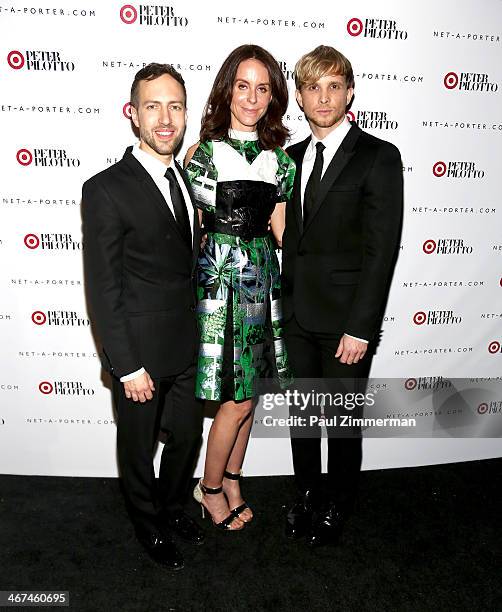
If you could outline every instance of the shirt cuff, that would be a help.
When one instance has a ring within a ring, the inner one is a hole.
[[[346,333],[343,335],[345,335],[352,338],[362,342],[368,344],[369,341],[365,339],[359,338]]]
[[[132,380],[140,376],[145,373],[145,369],[143,367],[138,370],[127,375],[120,377],[120,382],[127,382]]]

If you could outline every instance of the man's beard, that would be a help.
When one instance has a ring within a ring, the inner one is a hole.
[[[153,151],[160,155],[171,155],[175,151],[182,139],[183,133],[178,134],[176,137],[167,142],[160,142],[156,141],[151,132],[145,130],[144,132],[140,127],[140,139],[146,143]],[[165,129],[171,129],[166,127]]]

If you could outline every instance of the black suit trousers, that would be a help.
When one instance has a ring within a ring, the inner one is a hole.
[[[371,342],[364,358],[356,364],[342,364],[335,356],[341,336],[337,334],[332,334],[312,332],[302,328],[294,316],[285,323],[285,338],[288,354],[294,377],[298,379],[331,379],[332,390],[336,392],[337,388],[349,393],[364,393],[371,364]],[[328,460],[327,493],[329,502],[349,506],[353,504],[356,494],[362,458],[362,440],[359,428],[348,430],[327,427],[328,447]],[[321,431],[319,427],[318,435],[310,430],[309,437],[297,437],[295,430],[291,429],[291,440],[295,480],[300,493],[310,490],[321,493]],[[328,418],[332,415],[328,406],[325,411]],[[337,387],[337,378],[341,386]]]
[[[142,403],[126,399],[123,383],[113,378],[113,393],[118,415],[117,430],[117,451],[122,484],[131,517],[137,528],[157,529],[162,513],[171,514],[181,510],[188,490],[202,440],[203,402],[195,397],[195,363],[191,365],[181,374],[153,380],[155,388],[152,400]],[[166,438],[161,458],[158,487],[156,486],[153,458],[160,429],[165,432]]]

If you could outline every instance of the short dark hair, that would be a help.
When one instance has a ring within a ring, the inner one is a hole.
[[[277,61],[269,52],[259,46],[251,44],[245,44],[233,50],[223,63],[215,79],[204,110],[201,124],[200,141],[221,140],[227,137],[231,122],[230,107],[235,79],[239,65],[249,59],[255,59],[263,63],[269,73],[271,88],[271,101],[266,113],[259,121],[257,125],[258,138],[262,147],[266,150],[271,150],[279,146],[283,146],[290,132],[281,121],[287,109],[288,103],[288,90],[286,80]]]
[[[139,85],[140,81],[151,81],[165,74],[169,75],[177,81],[182,86],[186,103],[186,89],[184,80],[180,73],[170,64],[150,63],[136,73],[134,80],[131,87],[130,100],[130,104],[135,108],[137,108],[139,103],[138,96]]]

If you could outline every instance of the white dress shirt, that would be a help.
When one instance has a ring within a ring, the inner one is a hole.
[[[194,210],[192,202],[185,184],[176,167],[173,156],[168,166],[148,153],[139,148],[139,142],[134,145],[132,150],[132,154],[141,164],[152,178],[162,195],[174,218],[175,218],[174,210],[171,199],[169,182],[165,177],[166,168],[172,168],[182,192],[187,208],[191,233],[193,237]],[[120,378],[120,382],[127,382],[145,373],[145,369],[143,367],[138,370],[129,374],[125,375]]]
[[[346,116],[342,123],[338,126],[323,139],[318,138],[312,134],[310,142],[305,152],[302,164],[301,185],[301,194],[302,212],[303,210],[304,195],[308,180],[313,169],[316,155],[316,143],[320,141],[324,144],[325,148],[323,152],[323,167],[321,175],[321,180],[324,175],[324,173],[331,162],[338,149],[351,127],[352,126]],[[360,341],[367,343],[367,340],[355,337],[348,334],[344,334]]]

